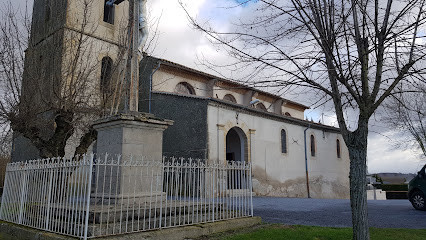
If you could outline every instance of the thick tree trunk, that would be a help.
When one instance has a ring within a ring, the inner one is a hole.
[[[97,131],[91,127],[90,127],[88,131],[80,138],[80,142],[78,146],[76,148],[74,155],[74,157],[85,154],[90,146],[97,138]]]
[[[352,212],[353,234],[353,240],[368,240],[369,238],[368,218],[367,205],[366,182],[366,166],[367,146],[368,126],[368,122],[359,123],[359,129],[350,134],[348,147],[350,160],[350,199]]]

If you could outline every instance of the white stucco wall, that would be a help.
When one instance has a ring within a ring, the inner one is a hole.
[[[196,76],[191,74],[185,74],[182,72],[177,72],[179,71],[172,72],[168,70],[164,70],[160,68],[157,72],[153,75],[152,86],[153,91],[168,92],[174,92],[177,84],[181,82],[185,82],[191,85],[194,89],[196,94],[194,95],[200,96],[207,97],[208,88],[206,83],[207,81],[202,78]]]
[[[226,94],[231,94],[236,99],[237,103],[244,106],[248,106],[250,102],[256,99],[260,101],[257,104],[261,103],[264,105],[268,112],[275,113],[281,113],[284,115],[287,111],[293,118],[304,119],[304,113],[303,109],[298,109],[293,107],[289,107],[286,103],[282,104],[281,111],[274,109],[280,106],[275,104],[277,100],[269,97],[259,96],[260,93],[256,93],[252,90],[248,88],[246,89],[239,87],[232,87],[231,85],[223,83],[217,83],[211,84],[216,80],[190,73],[169,67],[160,67],[153,76],[152,83],[153,91],[166,92],[175,92],[176,85],[181,82],[185,82],[191,85],[194,89],[197,96],[206,97],[210,97],[222,100]],[[249,107],[256,107],[256,103],[255,105]]]
[[[213,97],[220,99],[223,99],[226,94],[231,94],[236,100],[238,105],[239,104],[244,104],[244,94],[241,94],[234,91],[231,90],[233,89],[225,89],[217,87],[214,87],[213,93]]]
[[[282,107],[282,112],[283,116],[287,111],[292,117],[300,119],[304,119],[304,112],[293,108],[287,107],[284,105]]]
[[[305,127],[266,118],[259,115],[244,113],[238,110],[222,107],[216,104],[211,104],[208,108],[208,133],[209,161],[225,162],[226,134],[233,127],[240,127],[247,136],[249,159],[253,165],[253,185],[254,191],[257,195],[268,196],[299,197],[307,197],[304,145],[304,133]],[[349,158],[347,149],[339,134],[313,129],[307,129],[308,167],[311,198],[349,198]],[[316,137],[317,151],[316,157],[310,157],[309,144],[309,137],[311,133]],[[281,129],[285,129],[287,133],[287,153],[281,153]],[[337,158],[336,143],[336,138],[340,138],[341,146],[341,159]]]

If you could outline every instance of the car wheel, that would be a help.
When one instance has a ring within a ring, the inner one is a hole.
[[[424,195],[421,191],[417,191],[410,195],[410,200],[412,204],[415,209],[420,210],[426,211],[426,204]]]

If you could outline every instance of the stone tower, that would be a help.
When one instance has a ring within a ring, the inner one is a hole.
[[[30,40],[26,52],[20,111],[29,111],[35,119],[28,119],[27,125],[32,124],[44,132],[40,135],[46,140],[50,138],[57,127],[55,120],[57,111],[66,111],[70,109],[79,113],[85,114],[84,120],[93,120],[99,118],[102,111],[111,107],[114,102],[118,107],[117,100],[121,93],[119,89],[125,63],[125,54],[128,1],[110,7],[106,5],[107,0],[34,0]],[[15,133],[12,154],[13,161],[35,158],[40,156],[39,152],[21,133]],[[66,156],[72,155],[76,146],[72,141],[79,139],[84,131],[76,129],[66,144]],[[86,127],[82,119],[81,128]],[[31,124],[30,120],[38,121]]]

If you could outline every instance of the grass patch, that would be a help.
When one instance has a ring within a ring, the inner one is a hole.
[[[313,226],[293,226],[274,224],[264,224],[254,228],[247,229],[214,235],[210,237],[200,238],[203,239],[215,239],[238,240],[250,240],[267,239],[282,240],[286,239],[297,240],[348,240],[352,239],[352,228],[346,228],[317,227]],[[424,240],[426,235],[426,229],[392,229],[370,228],[370,234],[371,240],[399,240],[403,239],[418,240]]]

